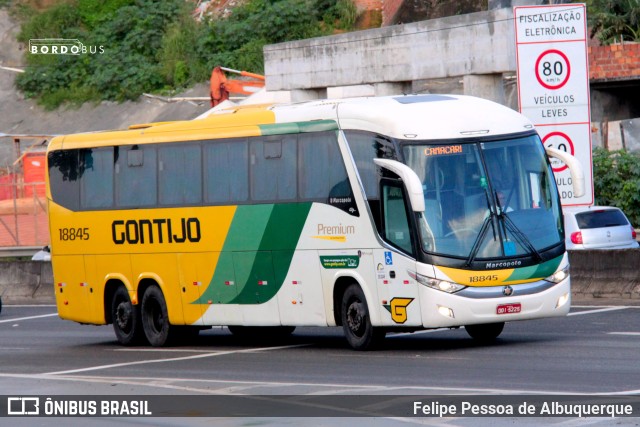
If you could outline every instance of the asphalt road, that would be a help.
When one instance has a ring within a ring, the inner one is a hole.
[[[508,324],[497,343],[482,346],[473,342],[463,330],[444,330],[389,335],[383,349],[373,352],[356,352],[349,349],[339,328],[300,328],[284,342],[250,344],[239,341],[223,327],[205,331],[195,340],[179,347],[159,349],[147,347],[126,348],[117,344],[111,327],[84,326],[58,319],[54,306],[5,306],[0,315],[0,395],[181,395],[241,394],[258,395],[394,395],[561,394],[640,395],[640,307],[624,306],[574,306],[568,317]],[[373,425],[390,425],[407,422],[434,423],[433,419],[375,419]],[[454,418],[445,425],[481,425],[477,419]],[[261,419],[259,424],[286,425],[290,420]],[[640,425],[639,419],[617,419],[615,425]],[[245,425],[244,421],[237,419],[216,420],[223,425]],[[509,419],[501,419],[491,425],[508,425]],[[523,421],[535,425],[541,419],[530,418]],[[147,425],[173,425],[172,421],[160,422]],[[610,423],[611,419],[594,419],[598,423]],[[198,419],[190,419],[189,425],[200,425]],[[319,425],[308,419],[301,424]],[[334,419],[325,425],[341,425]],[[346,419],[343,425],[351,425],[354,419]],[[65,424],[73,426],[77,418]]]

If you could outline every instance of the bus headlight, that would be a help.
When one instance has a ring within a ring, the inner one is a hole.
[[[425,276],[415,273],[411,273],[411,276],[414,276],[415,280],[419,283],[428,287],[441,291],[449,293],[454,293],[459,291],[467,287],[456,283],[438,279]]]
[[[545,280],[554,283],[559,283],[569,277],[569,265],[567,264],[568,265],[564,268],[559,270],[550,276],[544,279]]]

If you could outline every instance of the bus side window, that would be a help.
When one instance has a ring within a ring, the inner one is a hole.
[[[249,152],[250,160],[250,181],[251,199],[257,202],[294,201],[297,197],[297,175],[296,171],[297,153],[297,142],[295,136],[287,135],[266,136],[250,140]]]
[[[64,207],[71,210],[78,210],[79,204],[79,181],[81,173],[81,169],[79,163],[79,150],[60,150],[49,152],[48,157],[49,177],[51,194],[54,201]]]
[[[248,142],[246,138],[241,139],[208,141],[203,144],[204,164],[204,201],[209,204],[229,204],[245,202],[249,201],[249,168],[248,161],[249,155]]]
[[[394,144],[389,138],[371,132],[348,130],[344,132],[360,178],[362,183],[372,216],[377,230],[381,236],[383,231],[382,219],[380,215],[381,210],[380,205],[380,196],[378,192],[380,173],[373,160],[375,158],[384,158],[394,160],[398,160],[398,158]]]
[[[117,207],[126,207],[155,206],[157,203],[157,173],[156,146],[144,145],[140,146],[134,145],[120,147],[120,154],[117,159],[115,165],[116,176],[115,197]]]
[[[414,254],[411,237],[411,231],[405,193],[402,185],[399,181],[383,180],[381,184],[382,208],[383,231],[382,236],[384,240],[410,254]]]
[[[200,144],[189,144],[179,145],[171,144],[158,147],[158,193],[159,205],[163,206],[172,205],[199,205],[202,199],[201,154]]]
[[[336,132],[324,132],[320,133],[299,134],[298,139],[299,157],[298,170],[299,196],[301,200],[321,201],[355,216],[359,216],[358,208],[356,204],[338,144]]]
[[[80,183],[80,210],[112,208],[114,201],[114,147],[104,147],[102,148],[84,149],[80,150],[80,160],[84,167],[84,171],[81,176]]]

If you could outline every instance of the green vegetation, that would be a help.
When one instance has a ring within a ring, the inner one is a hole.
[[[640,1],[636,0],[587,0],[587,17],[592,36],[597,36],[601,43],[607,45],[615,42],[628,41],[640,41]]]
[[[18,88],[48,109],[53,109],[64,103],[79,104],[89,101],[135,99],[145,92],[171,91],[207,80],[214,66],[219,65],[261,73],[263,69],[262,47],[267,44],[331,34],[335,29],[351,29],[358,15],[352,0],[249,0],[234,9],[227,19],[207,19],[203,22],[196,22],[191,15],[194,4],[183,0],[68,0],[40,12],[23,5],[17,6],[16,15],[24,18],[18,39],[27,45],[30,39],[53,38],[78,39],[87,47],[87,53],[80,55],[38,55],[27,53],[27,70],[17,78]]]
[[[640,225],[640,153],[630,153],[624,150],[611,152],[601,148],[596,148],[593,152],[594,180],[594,192],[597,205],[611,205],[621,208],[634,226]]]

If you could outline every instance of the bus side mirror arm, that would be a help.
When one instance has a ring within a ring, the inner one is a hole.
[[[581,164],[576,157],[563,151],[548,147],[544,147],[548,156],[556,158],[564,162],[569,168],[571,174],[574,196],[579,198],[585,194],[585,183],[584,172]]]
[[[377,159],[373,159],[374,163],[380,167],[391,171],[398,175],[402,180],[407,191],[411,207],[414,212],[424,212],[425,210],[424,194],[422,184],[418,176],[411,168],[404,164],[394,160],[386,159]]]

